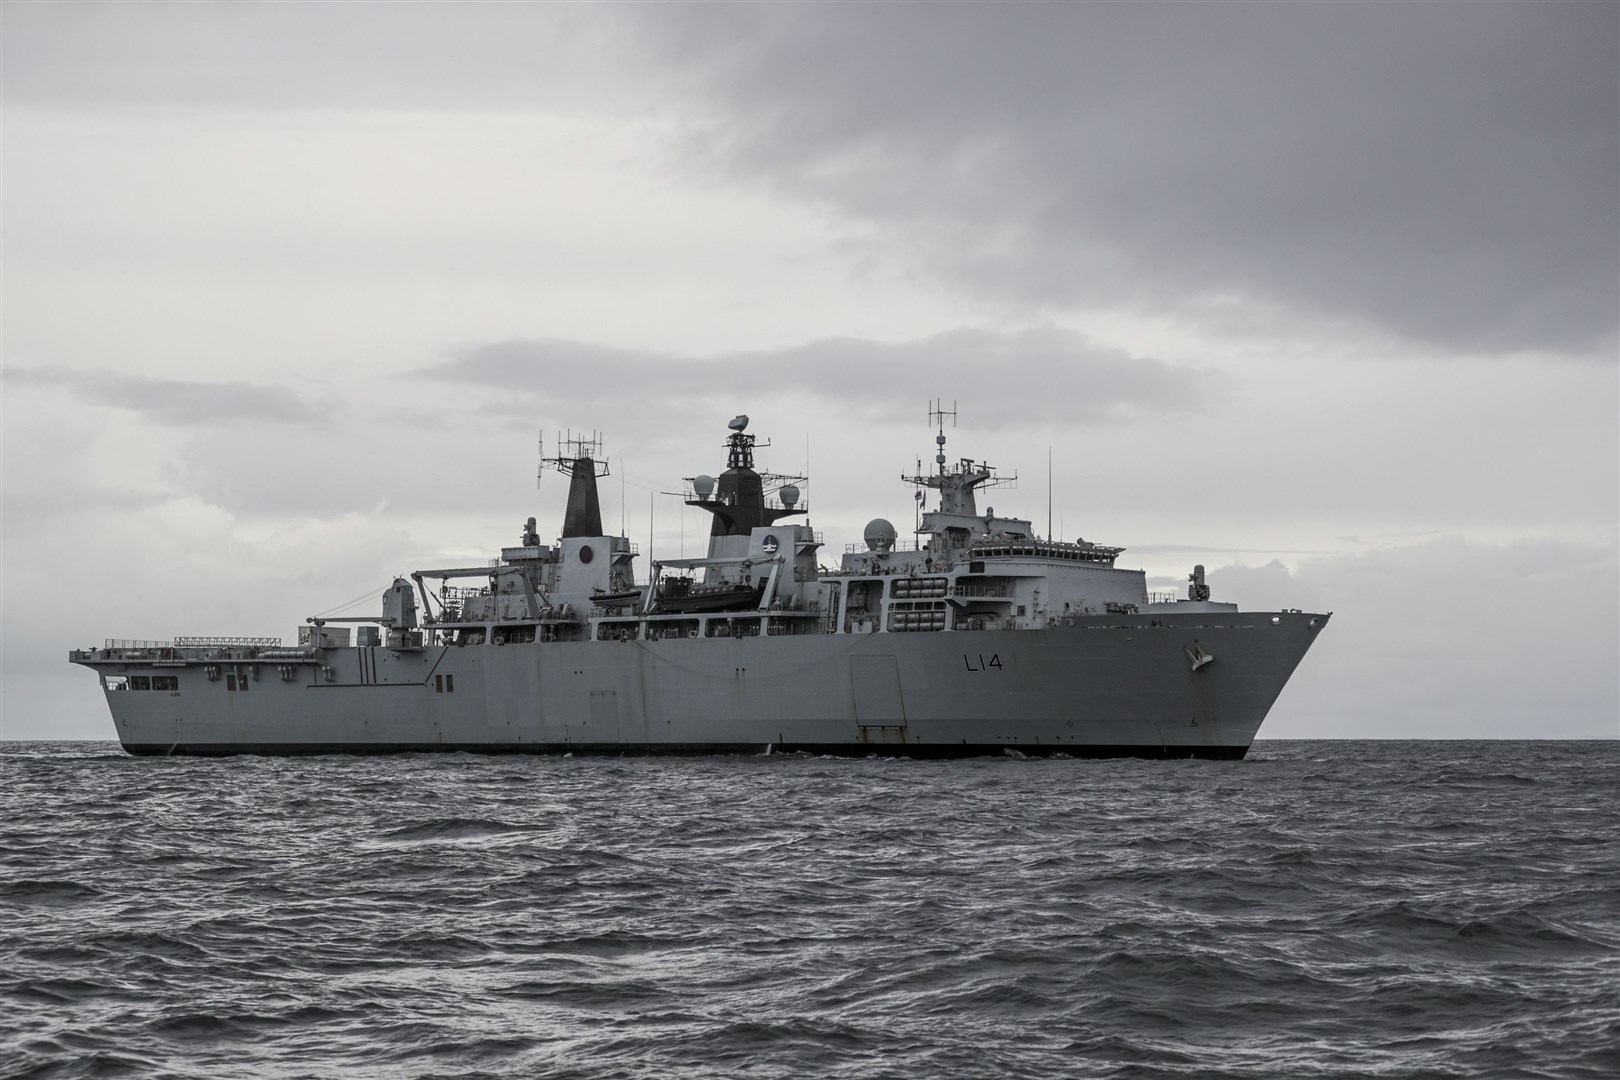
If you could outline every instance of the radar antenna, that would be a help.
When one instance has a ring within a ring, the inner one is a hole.
[[[947,440],[944,431],[944,421],[948,418],[955,427],[958,403],[953,400],[951,410],[943,409],[943,399],[937,399],[929,405],[929,424],[936,427],[936,472],[923,474],[919,465],[917,475],[901,476],[902,480],[917,486],[918,508],[920,516],[924,499],[923,489],[937,490],[940,497],[938,513],[946,517],[978,517],[974,492],[977,488],[1008,487],[1016,486],[1016,473],[1006,476],[999,475],[991,464],[961,457],[954,465],[949,464],[945,448]],[[928,527],[924,521],[922,528],[925,532]]]
[[[540,463],[537,473],[537,487],[540,478],[547,469],[572,477],[578,471],[587,471],[598,478],[610,475],[607,461],[602,452],[602,432],[596,431],[575,433],[570,428],[563,433],[555,433],[555,452],[550,458],[546,455],[543,429],[539,436]]]
[[[953,398],[953,408],[948,411],[942,409],[942,398],[930,403],[928,421],[931,427],[937,425],[938,431],[936,442],[938,449],[935,459],[938,467],[938,472],[943,475],[945,471],[946,457],[944,449],[947,440],[943,430],[945,417],[950,417],[953,429],[956,425],[957,413],[957,402]]]
[[[772,524],[782,517],[806,513],[808,508],[801,498],[803,493],[798,484],[807,482],[806,477],[754,471],[754,452],[757,447],[769,447],[772,443],[746,431],[751,419],[745,414],[740,414],[728,422],[727,452],[727,470],[717,478],[706,475],[687,478],[686,502],[714,515],[710,536],[745,536],[755,527]]]
[[[546,458],[543,430],[540,436],[541,460],[537,474],[537,487],[542,474],[549,469],[570,477],[569,495],[564,517],[563,537],[604,536],[596,480],[609,474],[608,463],[602,456],[602,437],[599,431],[575,433],[571,430],[556,437],[556,454]]]

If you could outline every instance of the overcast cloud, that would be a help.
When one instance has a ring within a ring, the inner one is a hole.
[[[1532,349],[1611,356],[1615,339],[1620,131],[1614,122],[1620,7],[1614,4],[1090,3],[1084,4],[851,5],[832,19],[820,5],[668,5],[637,20],[660,63],[678,67],[718,115],[691,135],[691,150],[720,170],[747,175],[907,235],[916,266],[970,292],[993,290],[1015,301],[1069,308],[1099,302],[1184,308],[1199,297],[1234,297],[1284,306],[1310,318],[1350,319],[1442,349],[1498,353]]]
[[[885,371],[925,371],[941,387],[980,387],[989,382],[1064,387],[1066,392],[1032,397],[977,396],[976,422],[995,426],[1008,421],[1092,423],[1147,414],[1171,413],[1216,403],[1224,378],[1216,371],[1182,368],[1095,345],[1078,334],[1049,326],[1008,334],[961,328],[916,341],[893,343],[848,338],[819,340],[784,349],[751,351],[711,357],[682,356],[557,339],[500,341],[456,349],[452,359],[414,374],[464,385],[479,384],[607,408],[627,385],[659,387],[666,402],[686,410],[714,396],[716,387],[745,387],[756,397],[818,398],[835,404],[847,414],[889,421],[916,420],[916,403],[872,392]],[[647,423],[684,423],[682,416],[665,412]],[[519,402],[512,407],[532,411],[532,405]]]
[[[303,400],[284,387],[232,382],[162,379],[104,370],[42,369],[8,366],[4,379],[17,387],[52,387],[64,389],[81,402],[129,410],[158,423],[186,426],[227,426],[246,420],[300,423],[311,423],[326,419],[330,410]]]
[[[1220,599],[1336,612],[1262,733],[1271,736],[1620,736],[1620,363],[1620,6],[1610,3],[830,4],[11,4],[3,4],[3,670],[0,735],[113,737],[93,676],[65,664],[66,650],[108,637],[279,633],[416,567],[486,561],[530,513],[555,530],[565,487],[535,473],[535,431],[601,430],[612,465],[603,514],[653,553],[692,552],[706,526],[659,492],[722,465],[725,420],[749,412],[768,468],[811,473],[806,493],[830,563],[874,515],[904,521],[915,506],[897,476],[933,450],[927,402],[958,403],[948,452],[992,461],[1021,477],[994,505],[1063,534],[1115,543],[1164,590],[1204,561]]]

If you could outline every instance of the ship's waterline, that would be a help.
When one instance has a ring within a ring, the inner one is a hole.
[[[904,478],[938,503],[920,514],[916,543],[899,545],[892,524],[877,518],[834,570],[820,566],[817,531],[785,519],[805,514],[799,478],[755,472],[747,417],[732,420],[726,472],[687,479],[688,501],[714,517],[705,557],[655,561],[645,584],[635,583],[633,544],[602,532],[595,480],[605,473],[596,441],[572,440],[549,462],[571,477],[568,507],[559,541],[543,545],[531,517],[519,544],[490,566],[422,570],[391,585],[376,616],[309,620],[296,647],[265,639],[177,639],[169,643],[117,641],[69,657],[99,672],[122,745],[137,754],[280,754],[421,751],[624,753],[807,752],[963,756],[1001,753],[1240,758],[1328,616],[1297,611],[1249,612],[1211,600],[1198,566],[1185,599],[1149,599],[1143,572],[1115,567],[1120,548],[1038,537],[1027,520],[977,512],[975,492],[1001,482],[994,469],[970,459],[947,462],[942,413],[935,470]]]

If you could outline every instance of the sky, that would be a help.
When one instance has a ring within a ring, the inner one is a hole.
[[[1216,600],[1335,613],[1260,732],[1274,738],[1617,738],[1620,725],[1620,6],[1610,2],[1062,4],[58,4],[0,5],[4,493],[0,508],[0,738],[115,738],[95,677],[65,657],[109,638],[295,634],[307,615],[372,609],[395,574],[492,558],[533,514],[548,537],[560,527],[566,480],[536,473],[540,432],[600,432],[612,475],[601,482],[604,518],[654,555],[696,554],[708,524],[673,496],[683,477],[723,470],[726,421],[749,413],[765,469],[810,475],[804,496],[830,565],[877,515],[907,527],[914,503],[900,476],[933,455],[930,401],[956,409],[947,452],[990,462],[1018,482],[980,501],[1059,535],[1121,546],[1155,591],[1182,590],[1193,563],[1206,564]]]

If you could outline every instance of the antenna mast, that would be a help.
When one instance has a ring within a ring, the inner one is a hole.
[[[946,439],[943,429],[945,417],[950,417],[953,429],[956,425],[957,411],[957,402],[953,398],[953,408],[948,411],[942,408],[942,399],[936,399],[930,404],[928,420],[930,426],[938,426],[938,433],[936,439],[937,448],[936,461],[940,475],[945,474],[946,458],[944,450]]]
[[[556,456],[546,458],[543,431],[540,438],[541,461],[537,475],[537,486],[541,475],[550,468],[571,478],[562,536],[603,536],[596,479],[609,475],[608,464],[601,452],[602,437],[599,431],[575,433],[570,430],[556,437]]]
[[[607,459],[602,455],[602,432],[596,431],[575,433],[569,429],[555,436],[555,452],[551,457],[546,456],[543,429],[539,436],[540,465],[537,474],[537,485],[541,476],[549,469],[572,477],[577,470],[586,471],[583,463],[589,462],[589,469],[597,478],[610,475]]]

